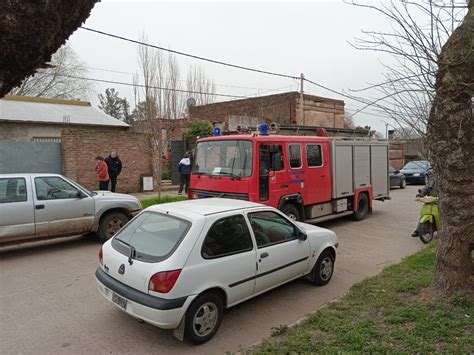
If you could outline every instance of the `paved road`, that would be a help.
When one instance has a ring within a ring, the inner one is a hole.
[[[218,334],[211,342],[198,347],[176,341],[169,332],[138,322],[115,308],[98,294],[93,274],[98,264],[97,254],[100,246],[94,239],[82,238],[44,243],[33,247],[11,248],[0,251],[0,305],[1,313],[0,336],[0,354],[25,353],[47,354],[60,353],[138,353],[175,353],[180,354],[203,353],[207,354],[238,350],[240,346],[254,344],[270,334],[272,327],[295,322],[309,312],[346,293],[353,284],[362,279],[377,274],[385,266],[396,262],[422,248],[422,243],[417,239],[408,237],[416,224],[419,206],[413,201],[417,186],[410,186],[405,190],[391,190],[392,201],[375,202],[373,214],[360,223],[344,219],[325,223],[324,227],[332,229],[338,234],[340,243],[334,277],[328,286],[319,288],[299,280],[288,284],[227,311]]]

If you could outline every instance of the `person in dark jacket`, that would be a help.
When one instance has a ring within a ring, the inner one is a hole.
[[[187,193],[189,185],[190,180],[191,168],[191,161],[189,155],[190,154],[185,154],[184,156],[179,163],[178,172],[179,170],[180,176],[180,181],[179,194],[182,194],[183,188],[184,186],[185,193]]]
[[[121,172],[122,168],[122,163],[120,159],[115,151],[112,151],[110,155],[105,160],[106,165],[107,163],[108,169],[108,173],[110,178],[111,184],[111,191],[114,192],[116,191],[117,179]]]

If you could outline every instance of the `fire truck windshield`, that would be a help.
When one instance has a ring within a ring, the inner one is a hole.
[[[241,140],[218,140],[212,141],[199,142],[197,145],[193,170],[193,174],[232,176],[237,178],[251,176],[252,172],[252,161],[253,149],[251,141]]]

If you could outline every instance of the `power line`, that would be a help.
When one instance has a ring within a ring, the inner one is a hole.
[[[141,45],[149,47],[192,58],[226,66],[249,71],[270,75],[287,78],[298,80],[302,79],[296,76],[262,70],[243,66],[220,61],[195,55],[162,47],[139,41],[128,38],[121,36],[90,28],[81,26],[81,29],[85,30],[106,36],[122,40]],[[370,101],[357,98],[330,88],[321,84],[315,82],[306,78],[303,79],[303,80],[318,87],[351,100],[370,105],[372,104]]]
[[[188,57],[226,66],[249,71],[281,77],[293,79],[299,79],[299,77],[273,72],[243,66],[220,61],[191,54],[179,51],[174,50],[167,48],[146,43],[139,41],[105,32],[82,26],[81,25],[81,29],[96,33],[114,38],[149,47]]]
[[[242,96],[226,94],[212,93],[211,92],[193,91],[180,89],[176,89],[163,87],[152,86],[148,86],[140,84],[136,84],[124,82],[116,81],[102,79],[83,77],[70,75],[47,73],[43,73],[47,75],[52,75],[66,77],[74,79],[84,80],[105,83],[135,87],[147,88],[152,89],[185,93],[215,96],[234,98],[247,98],[247,96]]]
[[[137,75],[143,77],[143,74],[137,73],[107,69],[94,67],[84,66],[79,66],[82,68],[93,70],[122,74],[133,75]],[[237,86],[231,85],[212,83],[211,84],[213,85],[223,87],[236,88],[240,89],[259,90],[263,90],[268,91],[279,90],[277,89],[273,89],[254,87]],[[177,79],[177,81],[183,82],[187,82],[187,80],[181,79]],[[166,79],[168,78],[163,78]]]

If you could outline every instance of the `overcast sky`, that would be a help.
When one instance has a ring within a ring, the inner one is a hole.
[[[221,1],[217,2],[105,1],[96,4],[84,26],[138,40],[140,34],[146,32],[149,42],[192,54],[240,65],[298,76],[301,72],[308,78],[338,91],[357,89],[382,80],[382,66],[379,61],[389,62],[390,58],[381,58],[376,53],[355,50],[348,42],[361,35],[361,29],[388,29],[388,24],[384,18],[372,12],[346,4],[341,0],[328,1],[284,2]],[[298,81],[239,70],[178,56],[182,80],[186,80],[186,72],[191,64],[201,64],[207,74],[216,84],[216,92],[235,95],[261,95],[298,89]],[[80,58],[88,67],[127,72],[138,72],[137,45],[79,29],[70,37],[69,42]],[[353,111],[363,105],[306,83],[304,92],[312,94],[345,100],[347,113]],[[114,87],[134,105],[133,92],[129,87],[107,84],[95,84],[95,91],[89,99],[97,105],[97,93],[104,91],[106,87]],[[90,69],[88,76],[101,79],[132,82],[132,75]],[[357,124],[371,126],[385,134],[385,124],[379,118],[361,113],[355,116]]]

